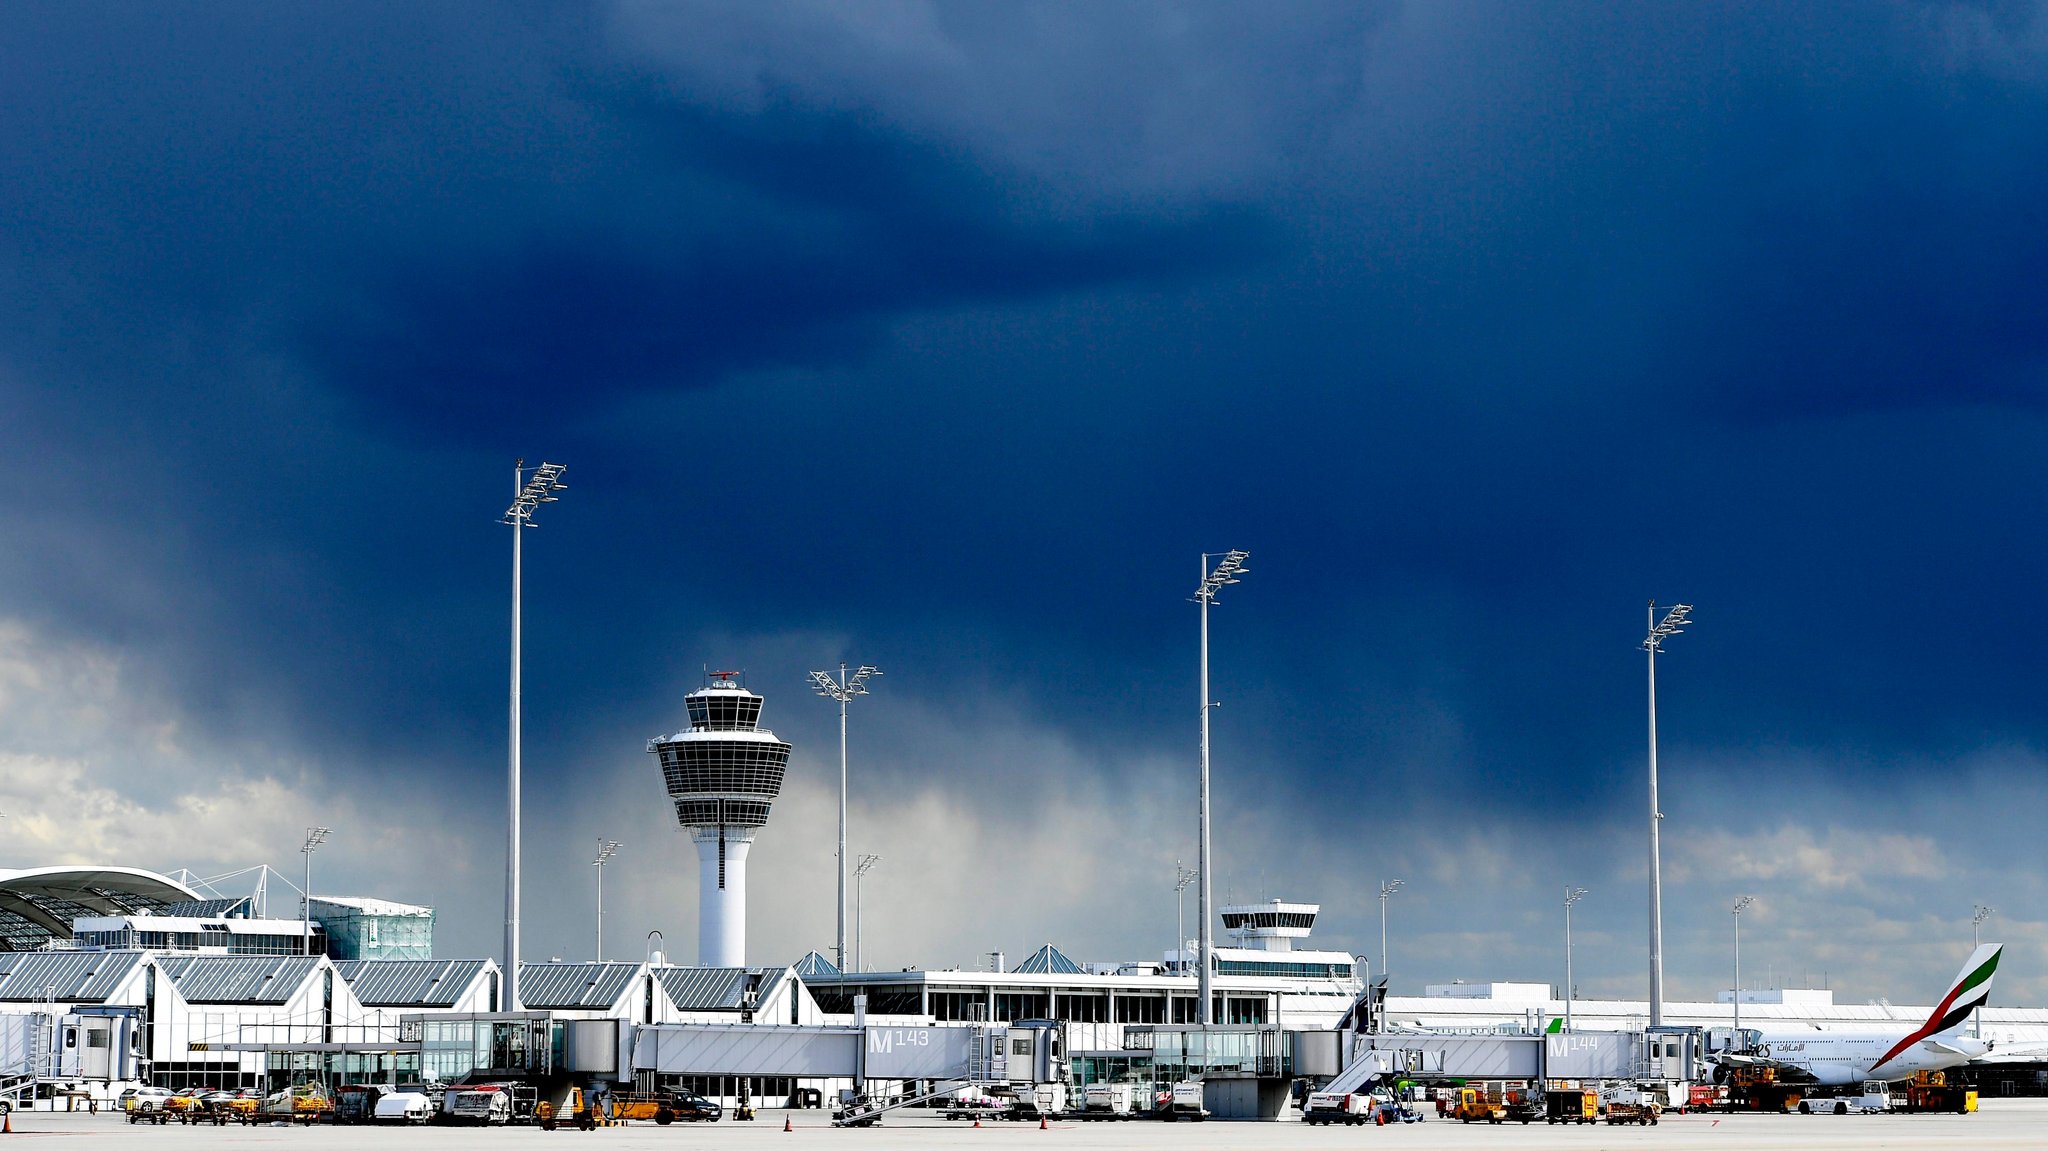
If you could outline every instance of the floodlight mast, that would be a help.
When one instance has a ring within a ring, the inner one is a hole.
[[[1571,916],[1571,908],[1589,892],[1587,888],[1568,886],[1564,889],[1563,901],[1567,958],[1566,984],[1564,997],[1565,1007],[1564,1031],[1569,1032],[1573,1030],[1573,1002],[1575,994],[1573,968],[1573,950]]]
[[[597,853],[593,861],[596,873],[595,944],[594,958],[599,962],[603,962],[604,938],[604,872],[606,865],[624,844],[599,836]]]
[[[1742,895],[1732,907],[1733,933],[1733,975],[1734,983],[1732,1000],[1733,1016],[1733,1029],[1737,1032],[1736,1043],[1741,1044],[1740,1029],[1740,1003],[1741,989],[1740,966],[1740,918],[1743,911],[1757,901],[1753,895]]]
[[[1400,879],[1381,882],[1379,896],[1382,933],[1381,964],[1381,982],[1390,986],[1390,962],[1388,954],[1388,908],[1390,897],[1405,887],[1405,881]]]
[[[1221,587],[1241,582],[1237,577],[1248,572],[1243,565],[1249,554],[1245,549],[1225,552],[1213,570],[1208,566],[1214,553],[1202,553],[1200,563],[1201,581],[1193,598],[1200,606],[1200,759],[1198,872],[1199,876],[1198,906],[1199,1022],[1205,1026],[1214,1023],[1211,951],[1213,946],[1210,786],[1211,737],[1210,710],[1217,705],[1211,698],[1209,684],[1208,611]]]
[[[1188,868],[1177,858],[1176,863],[1176,878],[1174,889],[1176,893],[1177,915],[1177,936],[1174,957],[1175,967],[1180,973],[1185,974],[1187,965],[1186,958],[1187,945],[1184,922],[1184,890],[1194,882],[1198,875],[1197,871]]]
[[[854,869],[855,887],[855,970],[864,973],[864,921],[862,897],[862,879],[883,859],[879,854],[863,853],[858,856]]]
[[[1656,690],[1655,667],[1664,640],[1681,632],[1691,622],[1688,617],[1693,605],[1681,604],[1673,606],[1661,622],[1657,621],[1655,602],[1651,600],[1648,610],[1650,629],[1643,645],[1648,655],[1649,811],[1649,868],[1650,970],[1649,1024],[1652,1029],[1662,1026],[1663,992],[1663,937],[1661,921],[1661,869],[1660,822],[1663,817],[1658,799]]]
[[[818,695],[835,700],[840,706],[841,777],[840,782],[837,863],[838,883],[835,961],[841,971],[846,971],[848,861],[846,852],[847,834],[847,710],[851,698],[869,693],[865,681],[883,674],[878,668],[863,664],[849,674],[848,665],[841,662],[837,680],[827,671],[814,671],[809,674]]]
[[[534,527],[532,517],[539,504],[557,502],[556,492],[567,489],[560,481],[566,466],[543,462],[529,477],[522,458],[515,462],[515,498],[500,521],[515,528],[512,571],[511,656],[509,704],[508,803],[508,850],[506,896],[504,998],[501,1010],[518,1011],[521,866],[521,687],[522,547],[524,529]]]
[[[324,843],[330,832],[329,828],[322,826],[309,828],[302,850],[304,868],[302,893],[303,921],[302,954],[310,955],[310,861],[312,853]]]

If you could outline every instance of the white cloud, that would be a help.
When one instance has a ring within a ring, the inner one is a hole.
[[[289,739],[226,739],[190,730],[175,700],[118,651],[53,638],[20,621],[0,620],[0,807],[7,865],[108,864],[215,875],[267,862],[285,865],[296,883],[297,849],[308,825],[327,824],[337,832],[317,858],[316,889],[357,890],[356,885],[398,898],[441,903],[453,885],[476,876],[462,812],[443,812],[435,802],[410,802],[399,788],[359,793],[347,786],[351,773],[345,760],[306,760],[276,749],[293,745]],[[237,893],[252,888],[254,879],[238,878],[222,888]],[[290,896],[281,885],[272,891],[273,902]]]
[[[1792,882],[1804,887],[1835,892],[1853,888],[1860,892],[1874,892],[1903,880],[1933,880],[1950,873],[1953,867],[1930,836],[1898,833],[1878,828],[1816,827],[1785,823],[1762,831],[1742,831],[1720,828],[1680,836],[1668,870],[1672,881],[1687,882],[1712,876],[1723,882]]]

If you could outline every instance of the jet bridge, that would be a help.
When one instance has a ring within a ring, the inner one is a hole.
[[[987,1035],[1001,1035],[1008,1029],[988,1026],[867,1026],[863,1028],[756,1024],[656,1024],[636,1028],[631,1061],[632,1071],[685,1075],[905,1080],[996,1079],[1005,1069],[991,1064]]]

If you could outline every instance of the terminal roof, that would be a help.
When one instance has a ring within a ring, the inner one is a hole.
[[[352,960],[335,963],[336,970],[365,1007],[453,1007],[489,965],[486,960]]]
[[[102,1002],[117,991],[142,958],[142,952],[132,951],[62,951],[0,954],[0,1001],[29,1002],[49,999],[61,1003]]]

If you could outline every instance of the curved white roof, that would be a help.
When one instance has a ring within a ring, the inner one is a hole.
[[[34,950],[50,940],[72,938],[72,918],[81,915],[115,915],[157,907],[169,902],[200,899],[199,893],[167,876],[142,869],[108,865],[63,865],[21,869],[0,869],[0,950]]]

